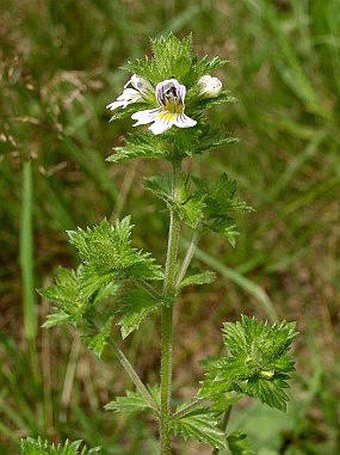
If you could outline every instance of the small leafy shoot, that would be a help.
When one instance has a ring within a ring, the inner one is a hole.
[[[294,370],[294,364],[290,352],[291,345],[296,334],[295,323],[279,322],[270,325],[266,322],[260,322],[246,316],[242,316],[241,322],[231,323],[225,323],[223,330],[225,344],[229,351],[229,356],[218,358],[207,363],[207,375],[202,384],[200,395],[217,401],[226,394],[233,391],[257,398],[270,406],[284,411],[289,397],[286,391],[289,387],[287,380],[290,379],[291,374]]]
[[[231,455],[255,455],[255,451],[252,449],[250,444],[245,434],[240,432],[231,432],[227,437],[228,446],[231,453]]]
[[[67,440],[64,444],[57,444],[51,443],[39,437],[36,439],[30,438],[32,437],[28,437],[20,441],[21,455],[89,455],[101,452],[100,448],[89,449],[82,445],[82,440],[71,442]]]

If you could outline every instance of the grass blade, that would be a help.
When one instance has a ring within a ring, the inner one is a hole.
[[[21,220],[20,255],[20,259],[23,287],[23,300],[24,322],[24,335],[26,340],[35,340],[37,333],[37,312],[34,285],[33,245],[33,223],[32,219],[33,211],[33,194],[32,167],[30,161],[25,161],[23,167],[22,201]]]
[[[209,254],[197,248],[195,254],[196,257],[210,267],[223,276],[229,279],[255,298],[259,303],[271,321],[275,321],[278,319],[278,315],[277,311],[275,307],[264,290],[256,284],[248,279],[238,272],[224,265],[223,263],[209,255]],[[186,246],[189,245],[189,242],[185,242]]]

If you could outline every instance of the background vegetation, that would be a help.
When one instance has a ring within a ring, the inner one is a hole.
[[[241,234],[236,250],[214,237],[207,238],[194,259],[219,273],[217,284],[187,291],[178,311],[175,356],[175,395],[188,398],[194,391],[189,384],[201,377],[200,358],[216,353],[221,346],[220,328],[222,320],[239,318],[240,312],[261,317],[297,320],[301,334],[296,345],[297,372],[293,386],[295,396],[286,415],[248,402],[246,410],[232,412],[231,427],[247,430],[257,453],[262,455],[285,454],[340,454],[339,411],[340,361],[336,357],[338,351],[339,317],[336,296],[337,289],[339,224],[339,136],[338,121],[340,20],[338,0],[171,0],[142,2],[137,0],[2,0],[0,20],[0,96],[1,120],[0,143],[1,302],[0,345],[0,454],[16,454],[19,436],[41,434],[54,440],[84,438],[89,446],[103,445],[105,454],[157,454],[155,438],[141,419],[119,417],[103,410],[103,405],[124,389],[127,378],[109,351],[101,363],[85,352],[75,334],[40,329],[49,305],[34,290],[47,284],[57,264],[72,265],[75,252],[68,246],[64,230],[132,212],[138,243],[162,257],[168,220],[158,204],[139,184],[143,175],[152,175],[153,162],[111,166],[105,159],[131,125],[119,122],[108,124],[109,115],[104,106],[117,96],[128,76],[118,68],[128,59],[143,55],[148,50],[148,38],[172,30],[182,36],[192,31],[197,54],[217,54],[231,62],[219,76],[240,102],[215,111],[212,121],[241,138],[238,143],[197,159],[191,166],[208,176],[225,170],[240,181],[242,197],[257,211],[241,220]],[[158,321],[151,321],[123,345],[148,383],[157,377],[159,364]],[[178,454],[197,454],[197,446],[178,446]]]

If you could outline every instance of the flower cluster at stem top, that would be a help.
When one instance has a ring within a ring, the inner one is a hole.
[[[150,82],[134,73],[129,81],[125,84],[123,92],[116,100],[107,105],[107,109],[113,111],[119,108],[125,108],[129,105],[135,103],[152,100],[154,95],[158,106],[156,108],[139,111],[132,114],[131,118],[136,121],[134,127],[141,125],[151,124],[149,128],[156,135],[160,134],[168,130],[174,125],[180,128],[187,128],[194,127],[198,122],[191,118],[184,113],[185,105],[186,87],[173,77],[159,82],[154,89]],[[222,89],[222,82],[216,77],[206,74],[199,79],[197,83],[197,88],[198,96],[205,98],[213,98],[219,95]]]

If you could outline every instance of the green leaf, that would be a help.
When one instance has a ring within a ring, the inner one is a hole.
[[[112,327],[113,315],[106,320],[106,321],[103,327],[93,335],[86,334],[83,338],[85,343],[89,350],[93,352],[98,358],[101,358],[103,351],[107,344],[112,331]]]
[[[89,293],[88,287],[88,278],[87,269],[81,266],[75,271],[64,269],[59,269],[55,282],[53,285],[43,291],[42,294],[51,299],[57,304],[42,327],[49,328],[60,325],[71,324],[79,330],[86,345],[96,356],[101,357],[103,351],[111,334],[112,321],[117,309],[110,300],[113,296],[118,297],[119,285],[112,283],[101,282],[97,281]]]
[[[20,443],[21,453],[23,455],[88,455],[96,453],[100,453],[100,448],[89,449],[84,446],[81,449],[82,441],[80,440],[71,442],[67,440],[62,444],[57,444],[51,443],[39,437],[35,439],[28,437],[24,439],[21,439]]]
[[[227,440],[229,448],[230,451],[232,455],[255,455],[255,452],[251,447],[246,435],[240,432],[232,432],[227,436]]]
[[[154,412],[154,410],[141,394],[137,391],[127,391],[125,396],[118,397],[106,405],[105,406],[105,410],[112,411],[118,413],[140,413],[148,410],[149,411]],[[161,402],[160,401],[160,392],[158,387],[148,387],[150,393],[157,403]]]
[[[210,59],[206,56],[200,59],[193,54],[192,45],[192,37],[190,35],[181,40],[175,36],[172,32],[151,41],[153,54],[153,58],[145,57],[145,59],[138,59],[132,62],[128,62],[125,68],[132,73],[136,73],[155,84],[163,80],[173,77],[177,79],[186,86],[188,90],[193,86],[202,75],[210,73],[225,65],[228,62],[217,57]]]
[[[206,197],[205,193],[197,192],[189,197],[184,201],[176,205],[175,208],[179,216],[182,220],[184,222],[193,229],[196,229],[202,220],[204,214],[204,210],[206,206],[205,201]]]
[[[59,307],[54,308],[53,313],[48,316],[47,320],[43,326],[47,328],[68,323],[76,325],[85,310],[86,302],[80,298],[80,268],[76,271],[70,270],[60,267],[57,272],[54,284],[40,292],[43,296],[55,302],[59,303]]]
[[[204,220],[202,224],[205,228],[215,232],[223,236],[229,241],[232,246],[235,246],[236,238],[238,234],[236,222],[234,217],[237,212],[243,212],[252,210],[246,203],[239,200],[236,195],[237,189],[237,182],[229,177],[226,173],[223,173],[218,179],[208,184],[201,180],[196,179],[196,183],[200,190],[206,192],[206,207]]]
[[[171,175],[159,176],[154,176],[144,180],[144,184],[145,188],[151,191],[159,198],[172,207],[172,208],[185,223],[194,229],[196,229],[202,218],[205,205],[204,201],[206,196],[203,192],[195,191],[197,192],[192,191],[192,184],[189,174],[182,173],[179,177],[176,187],[176,194],[173,196]]]
[[[231,179],[224,173],[217,179],[209,184],[199,179],[193,179],[187,174],[183,173],[179,178],[176,189],[176,193],[174,196],[172,190],[171,176],[156,176],[146,179],[144,183],[145,187],[170,206],[174,210],[184,223],[194,229],[200,228],[204,230],[210,230],[224,236],[235,247],[237,234],[238,235],[236,223],[234,216],[239,212],[251,211],[251,209],[246,203],[239,200],[236,195],[237,188],[237,184],[235,180]]]
[[[174,202],[172,194],[172,179],[170,174],[166,174],[164,175],[154,176],[144,179],[144,187],[148,190],[152,192],[155,196],[162,200],[171,206]]]
[[[193,109],[197,108],[197,107],[201,109],[207,109],[217,105],[225,104],[230,103],[236,103],[237,99],[231,95],[229,91],[225,90],[223,90],[218,96],[211,98],[201,98],[197,97],[194,101],[192,108]],[[191,106],[189,102],[188,104],[190,106]]]
[[[218,130],[207,125],[205,121],[201,121],[201,114],[197,111],[194,115],[198,123],[194,128],[178,130],[173,128],[161,135],[154,135],[147,130],[139,129],[128,135],[124,145],[114,148],[115,153],[107,158],[107,161],[118,163],[136,159],[160,159],[172,161],[174,159],[182,159],[195,154],[201,154],[205,151],[224,145],[235,143],[237,139],[233,137],[227,132]]]
[[[49,287],[40,291],[42,295],[58,304],[53,308],[53,312],[48,316],[46,321],[42,326],[48,328],[69,323],[75,326],[79,325],[88,313],[93,313],[93,308],[110,297],[117,295],[119,287],[116,283],[108,282],[106,276],[104,281],[96,275],[91,276],[92,283],[90,287],[88,270],[81,265],[76,271],[59,268],[54,283]]]
[[[174,77],[186,85],[190,83],[191,77],[190,73],[192,68],[193,55],[192,54],[192,40],[190,35],[182,40],[178,39],[172,32],[157,39],[152,39],[151,43],[153,54],[153,58],[146,57],[144,60],[140,59],[133,62],[128,62],[126,69],[133,73],[136,73],[155,84],[170,77]]]
[[[227,448],[226,437],[223,431],[219,428],[217,418],[215,413],[205,408],[198,408],[182,417],[179,418],[173,417],[171,423],[174,434],[181,437],[186,441],[190,439],[206,444],[213,448]],[[180,407],[177,411],[181,409]]]
[[[198,273],[186,276],[182,281],[180,284],[180,288],[184,288],[184,287],[200,285],[209,284],[215,281],[216,277],[215,273],[211,271],[206,271],[204,272]]]
[[[289,386],[287,382],[294,367],[294,363],[291,357],[290,350],[292,342],[296,334],[294,323],[276,322],[272,326],[265,322],[259,322],[252,318],[242,316],[241,322],[231,323],[225,323],[223,330],[225,344],[229,351],[229,356],[218,358],[207,363],[207,375],[202,384],[201,396],[209,397],[217,401],[227,393],[233,391],[257,398],[270,406],[284,411],[289,397],[286,391]]]
[[[131,289],[126,289],[120,300],[122,304],[121,313],[121,317],[119,323],[123,339],[124,339],[135,330],[139,328],[140,324],[148,317],[159,309],[162,303],[162,300],[157,299],[146,290],[142,288],[133,288]]]
[[[77,231],[68,231],[70,241],[77,249],[84,265],[83,274],[87,277],[86,281],[91,293],[95,292],[101,288],[104,284],[114,280],[128,279],[141,280],[160,280],[164,277],[160,266],[155,264],[155,261],[150,254],[133,247],[130,239],[132,228],[130,221],[130,217],[126,217],[120,221],[118,219],[112,226],[104,219],[99,225],[83,230],[79,228]]]
[[[106,160],[111,162],[118,163],[136,159],[168,159],[169,153],[168,143],[161,137],[154,136],[151,132],[146,132],[142,130],[139,130],[127,136],[125,145],[114,148],[115,153],[107,158]]]
[[[63,325],[70,322],[70,316],[66,312],[61,309],[57,310],[55,310],[55,312],[47,316],[46,320],[42,325],[43,328],[51,328],[57,326]]]

